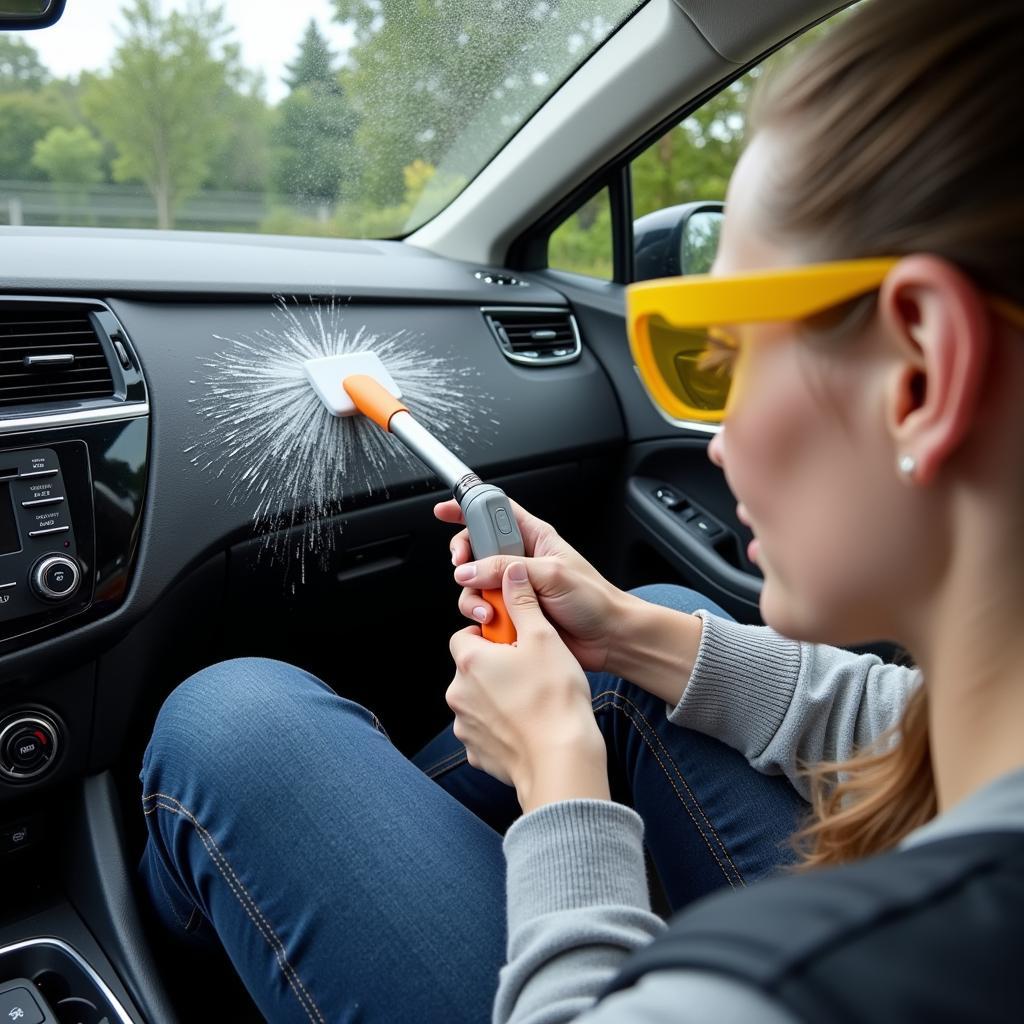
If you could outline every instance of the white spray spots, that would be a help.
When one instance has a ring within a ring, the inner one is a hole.
[[[397,440],[360,416],[336,418],[327,411],[306,379],[302,364],[307,359],[369,350],[378,355],[402,391],[402,401],[426,428],[458,452],[469,441],[487,444],[497,422],[489,415],[492,396],[477,386],[480,372],[423,346],[420,334],[406,330],[379,335],[362,326],[352,330],[343,324],[342,307],[336,303],[289,306],[282,298],[274,314],[280,328],[232,338],[214,336],[229,347],[200,359],[208,374],[195,382],[203,392],[191,401],[208,427],[183,450],[195,467],[228,480],[228,496],[233,503],[253,503],[252,520],[257,530],[265,534],[265,550],[274,558],[297,561],[302,581],[310,555],[324,564],[334,546],[336,526],[329,520],[341,512],[346,496],[354,492],[387,492],[386,482],[397,462],[422,466]],[[287,535],[283,528],[302,527]]]

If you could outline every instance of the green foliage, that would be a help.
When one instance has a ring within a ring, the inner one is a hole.
[[[83,72],[78,79],[54,79],[29,43],[0,33],[0,181],[27,181],[25,195],[61,197],[69,217],[140,226],[152,223],[151,203],[140,186],[118,186],[112,182],[142,182],[154,198],[160,226],[172,226],[176,210],[188,226],[354,237],[400,236],[445,206],[557,84],[610,28],[609,20],[624,12],[631,0],[326,0],[337,21],[350,25],[355,42],[342,61],[314,20],[308,22],[284,77],[290,94],[276,106],[268,105],[262,77],[245,69],[217,0],[188,0],[184,9],[165,12],[158,0],[125,0],[119,45],[105,73]],[[721,199],[745,138],[747,101],[763,69],[754,69],[654,143],[631,165],[635,215],[698,199]],[[568,218],[550,240],[550,265],[608,279],[612,273],[611,215],[606,191]],[[831,29],[841,16],[813,29],[765,64],[780,63]]]
[[[747,139],[749,105],[761,78],[777,73],[781,67],[825,35],[850,14],[848,10],[813,28],[724,89],[641,153],[631,164],[634,219],[670,206],[698,200],[724,200],[729,180]],[[587,210],[588,203],[578,213],[570,216],[553,234],[549,242],[549,265],[609,280],[612,246],[610,223],[607,233],[598,233],[581,221],[580,214]],[[719,220],[703,222],[708,231],[699,235],[696,224],[691,239],[690,264],[697,269],[709,268],[717,248]]]
[[[362,119],[355,140],[364,157],[363,195],[382,206],[398,203],[404,188],[400,170],[415,158],[437,167],[474,171],[485,163],[551,90],[551,79],[561,77],[572,67],[574,52],[585,53],[584,44],[601,37],[607,26],[600,16],[602,8],[622,9],[623,4],[580,0],[506,0],[483,3],[464,0],[333,0],[337,20],[349,25],[356,35],[345,80],[353,102]]]
[[[584,274],[611,281],[613,274],[610,194],[606,187],[593,197],[559,226],[549,239],[548,262],[552,268]]]
[[[35,145],[55,126],[70,126],[70,118],[58,99],[48,91],[0,93],[0,179],[32,180],[45,178],[44,173],[32,163]]]
[[[285,81],[291,91],[304,86],[321,85],[333,90],[338,88],[336,64],[337,59],[318,27],[315,19],[311,18],[300,43],[299,53],[295,61],[286,66]]]
[[[58,126],[53,128],[35,144],[32,164],[44,173],[52,181],[64,184],[81,186],[98,183],[103,177],[101,165],[103,148],[85,127],[78,125],[70,129]]]
[[[50,79],[49,73],[40,60],[36,50],[25,41],[0,34],[0,93],[23,91],[36,91],[42,88]]]
[[[264,97],[262,79],[251,77],[235,85],[228,84],[217,104],[221,126],[218,130],[224,133],[222,145],[212,147],[208,157],[208,169],[202,185],[209,188],[261,193],[268,189],[271,179],[272,151],[271,136],[278,112],[268,106]]]
[[[298,57],[288,68],[287,80],[292,90],[281,104],[273,133],[273,183],[278,193],[291,196],[308,205],[331,205],[340,198],[349,199],[358,194],[360,177],[359,155],[354,140],[358,119],[339,80],[334,55],[312,19],[301,42]]]
[[[634,216],[638,218],[659,209],[695,200],[723,200],[729,178],[742,148],[746,125],[745,111],[753,78],[749,73],[711,99],[678,126],[665,134],[634,160],[631,166],[634,198]]]
[[[154,0],[135,0],[121,12],[128,26],[113,57],[110,75],[92,80],[83,99],[84,111],[118,150],[112,169],[117,181],[140,180],[148,186],[156,201],[159,227],[172,227],[174,208],[184,198],[197,190],[208,174],[212,159],[230,137],[229,124],[217,101],[222,98],[239,63],[237,47],[228,43],[223,8],[207,8],[202,0],[163,18]]]
[[[282,206],[275,207],[261,225],[261,230],[268,233],[342,237],[360,237],[383,238],[400,235],[419,204],[424,204],[436,209],[449,198],[465,186],[464,180],[438,173],[435,167],[417,159],[403,169],[404,194],[397,204],[386,206],[356,202],[340,202],[328,216],[314,217],[302,216]]]

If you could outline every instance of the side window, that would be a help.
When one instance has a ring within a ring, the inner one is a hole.
[[[548,266],[554,269],[569,271],[608,281],[613,278],[613,251],[610,191],[606,186],[559,225],[550,237],[548,245]]]
[[[760,78],[830,31],[852,11],[852,7],[809,30],[719,92],[681,122],[668,130],[631,161],[634,279],[640,280],[685,272],[706,273],[714,259],[721,222],[720,203],[724,200],[728,183],[747,137],[749,100]],[[613,279],[613,221],[610,191],[607,186],[555,228],[548,241],[548,266],[608,281]]]
[[[846,11],[811,29],[724,88],[676,126],[668,130],[630,163],[633,212],[635,280],[681,273],[704,273],[709,269],[716,253],[721,216],[714,204],[724,200],[728,183],[746,140],[750,99],[759,79],[832,30],[850,11]],[[680,251],[669,254],[667,236],[674,224],[677,229],[670,244]]]

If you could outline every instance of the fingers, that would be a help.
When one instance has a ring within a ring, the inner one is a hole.
[[[443,522],[459,525],[464,524],[464,520],[462,511],[457,501],[453,499],[436,504],[432,510],[436,518]]]
[[[466,671],[471,653],[480,642],[489,645],[483,638],[478,626],[469,626],[457,632],[451,637],[449,645],[451,655],[456,665],[460,671]]]
[[[528,512],[516,502],[512,500],[511,505],[522,535],[527,555],[532,555],[540,539],[545,535],[554,534],[553,528],[547,523]],[[443,522],[458,525],[464,525],[464,518],[458,502],[453,499],[435,505],[433,511],[436,518]],[[467,531],[461,531],[451,543],[454,564],[460,564],[472,558]]]
[[[482,624],[489,622],[493,615],[493,608],[484,600],[480,591],[473,589],[465,589],[460,594],[458,604],[460,613],[465,617]]]
[[[500,589],[507,570],[514,563],[525,564],[530,582],[534,589],[548,597],[565,590],[570,586],[566,568],[560,560],[548,557],[540,558],[529,558],[523,561],[522,556],[497,555],[477,561],[459,564],[454,572],[455,581],[465,587],[478,591],[494,589]]]
[[[473,555],[467,531],[463,530],[453,538],[450,543],[450,547],[453,565],[458,566],[472,560]]]
[[[529,580],[526,564],[520,560],[510,565],[504,575],[502,583],[502,592],[505,604],[520,639],[547,633],[552,628],[543,614],[535,592]]]

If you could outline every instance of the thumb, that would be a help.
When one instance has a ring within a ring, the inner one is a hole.
[[[502,578],[502,589],[504,601],[510,617],[516,628],[517,634],[535,633],[549,627],[547,621],[543,614],[532,586],[529,580],[527,568],[524,562],[516,561],[509,565]]]

